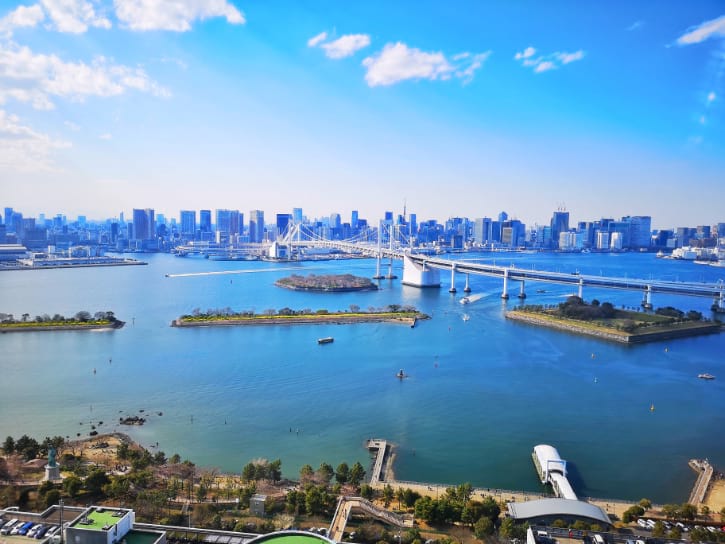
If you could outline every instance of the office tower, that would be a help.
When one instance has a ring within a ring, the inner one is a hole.
[[[10,232],[11,225],[10,225],[13,213],[13,208],[11,207],[5,207],[4,210],[4,223],[7,227],[7,231]]]
[[[149,240],[155,238],[155,230],[154,209],[133,209],[133,229],[134,239],[139,240]]]
[[[203,233],[212,233],[211,218],[211,210],[200,210],[200,231]]]
[[[180,214],[181,232],[182,236],[192,237],[196,234],[196,211],[190,210],[181,210]]]
[[[230,236],[234,236],[238,235],[242,233],[242,224],[243,214],[240,213],[239,210],[230,210],[229,217],[229,232]]]
[[[296,225],[302,224],[303,220],[303,212],[302,208],[293,208],[293,220]]]
[[[355,231],[358,227],[359,218],[357,210],[353,210],[351,214],[351,228]]]
[[[215,224],[216,228],[216,232],[225,235],[229,235],[230,231],[230,210],[224,209],[216,209],[216,219]]]
[[[388,224],[392,224],[393,222],[393,212],[391,211],[386,211],[385,214],[384,221]]]
[[[114,244],[117,242],[119,233],[119,223],[115,221],[111,223],[110,228],[110,235],[111,243]]]
[[[415,213],[410,213],[409,215],[410,233],[414,237],[417,233],[418,228],[417,221],[417,214]]]
[[[261,243],[264,239],[264,212],[260,210],[250,210],[249,225],[249,241],[252,243]]]
[[[278,213],[276,217],[276,221],[277,233],[278,236],[284,236],[293,220],[293,215],[286,213]]]
[[[87,220],[86,216],[82,215],[78,215],[77,220],[78,225],[81,227],[85,227],[86,225]]]
[[[553,247],[558,247],[558,244],[560,233],[565,232],[569,230],[569,212],[560,210],[553,213],[550,225],[551,227],[551,237]]]
[[[508,220],[508,214],[504,211],[503,211],[499,213],[498,217],[498,221],[501,223],[502,223]]]
[[[341,217],[339,213],[332,213],[330,216],[330,228],[340,229],[341,225]]]
[[[650,246],[652,233],[651,230],[651,216],[633,216],[628,218],[630,225],[630,242],[629,247],[634,248],[646,248]]]

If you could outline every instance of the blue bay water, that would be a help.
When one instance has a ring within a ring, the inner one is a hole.
[[[377,292],[322,294],[295,292],[276,288],[273,281],[291,273],[351,273],[371,277],[375,261],[359,260],[310,263],[222,262],[148,254],[149,266],[4,272],[0,274],[0,311],[16,315],[111,310],[128,325],[117,331],[0,334],[0,436],[87,436],[93,423],[102,431],[121,430],[148,446],[227,471],[237,471],[252,458],[282,458],[284,474],[295,478],[302,464],[369,462],[363,443],[368,437],[382,437],[400,445],[395,471],[399,479],[538,491],[539,487],[529,453],[537,443],[551,443],[571,465],[575,490],[583,496],[637,499],[645,496],[659,502],[685,501],[695,476],[686,463],[690,457],[708,457],[718,466],[725,464],[724,334],[629,347],[506,321],[502,312],[519,301],[501,302],[499,280],[471,276],[475,303],[460,305],[463,277],[458,276],[458,295],[448,294],[448,274],[443,273],[441,290],[421,290],[385,280]],[[379,307],[392,303],[414,305],[434,317],[412,329],[404,325],[378,324],[177,329],[169,327],[170,320],[195,308],[276,309]],[[725,270],[691,263],[659,260],[650,254],[585,255],[513,254],[467,254],[467,258],[531,268],[669,280],[718,281]],[[551,304],[562,301],[572,287],[528,284],[528,302]],[[611,301],[617,305],[638,306],[641,293],[585,289],[585,297]],[[709,312],[710,300],[654,295],[653,303]],[[143,427],[118,426],[119,417],[142,411],[149,419]],[[239,270],[250,273],[168,278],[165,274]],[[696,378],[702,371],[719,377],[710,383]],[[333,335],[335,343],[319,346],[316,339]],[[401,367],[411,378],[401,381],[394,376]]]

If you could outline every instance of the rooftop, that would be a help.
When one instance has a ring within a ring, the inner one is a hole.
[[[607,526],[611,525],[611,521],[607,515],[600,507],[583,501],[558,498],[552,498],[521,502],[513,502],[508,504],[509,513],[514,519],[523,520],[542,517],[553,516],[570,516],[589,519],[603,523]]]
[[[80,517],[71,527],[100,531],[103,530],[108,530],[114,526],[125,513],[123,510],[110,510],[94,508],[84,516]]]

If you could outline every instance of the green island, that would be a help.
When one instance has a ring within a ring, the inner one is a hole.
[[[506,312],[506,318],[518,321],[629,344],[647,342],[721,332],[723,327],[721,322],[704,319],[701,313],[693,310],[686,313],[673,307],[660,307],[653,313],[632,309],[618,309],[608,302],[600,302],[594,298],[589,304],[577,296],[569,296],[566,301],[557,305],[525,305]]]
[[[293,274],[293,275],[277,280],[274,285],[285,288],[295,290],[322,292],[347,292],[356,291],[377,290],[378,288],[370,279],[349,274],[327,275],[319,275],[311,274],[304,276]]]
[[[82,330],[115,329],[121,328],[126,323],[117,319],[112,311],[100,311],[93,314],[87,311],[79,311],[73,317],[68,317],[58,314],[51,316],[47,314],[39,315],[31,320],[30,315],[26,313],[22,315],[20,320],[16,319],[13,314],[0,313],[0,333],[13,332],[49,331],[68,330]]]
[[[383,308],[376,308],[370,307],[367,311],[361,310],[358,305],[351,304],[348,310],[329,311],[325,309],[314,310],[310,309],[294,310],[286,307],[278,310],[268,309],[261,314],[250,311],[235,312],[228,308],[222,309],[212,309],[202,312],[197,308],[191,314],[183,315],[172,321],[171,326],[176,327],[251,325],[328,324],[347,324],[373,322],[383,322],[404,323],[413,327],[418,320],[431,318],[413,307],[391,304]]]

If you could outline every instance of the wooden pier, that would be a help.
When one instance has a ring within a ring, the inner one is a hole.
[[[688,503],[695,505],[701,504],[704,502],[714,471],[713,467],[707,459],[691,459],[688,463],[690,467],[698,473],[698,477],[694,485],[688,500]]]

